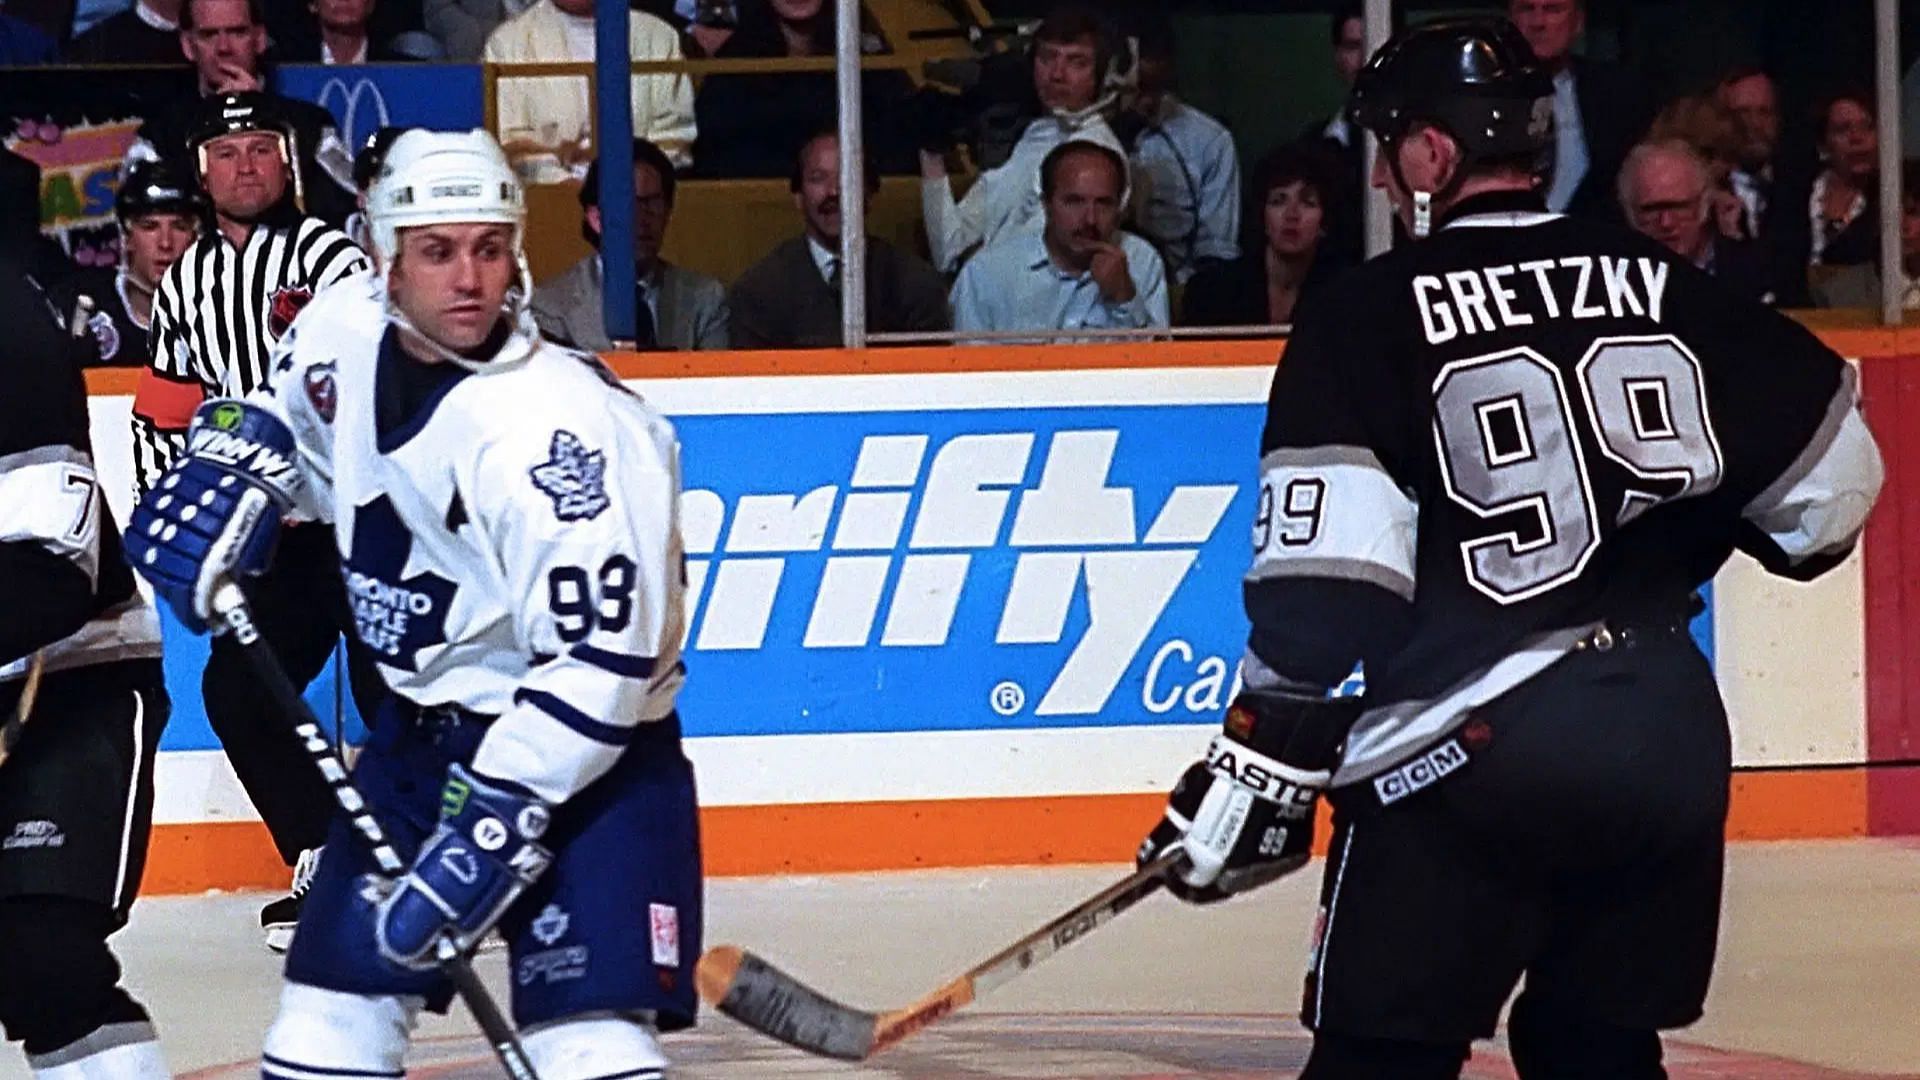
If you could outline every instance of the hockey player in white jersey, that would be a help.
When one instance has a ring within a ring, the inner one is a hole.
[[[642,1080],[665,1068],[655,1034],[693,1023],[692,963],[699,953],[701,883],[693,775],[681,751],[674,697],[683,678],[678,446],[671,425],[591,358],[542,342],[525,311],[530,282],[521,250],[524,197],[490,136],[410,131],[395,142],[370,200],[379,276],[317,298],[282,340],[268,392],[202,406],[186,456],[138,507],[129,530],[129,557],[190,626],[207,626],[214,581],[260,571],[282,515],[333,522],[359,636],[374,650],[393,695],[355,769],[355,781],[411,866],[399,882],[383,882],[344,818],[337,819],[288,959],[280,1012],[266,1039],[262,1073],[287,1080],[396,1078],[417,1009],[445,1009],[451,992],[433,957],[442,937],[468,949],[496,925],[510,946],[514,1017],[542,1080]]]

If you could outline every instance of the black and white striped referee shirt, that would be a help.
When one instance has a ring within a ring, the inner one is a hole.
[[[286,222],[256,224],[243,246],[236,248],[216,229],[210,229],[170,268],[155,295],[149,336],[148,369],[143,373],[132,410],[137,493],[145,494],[184,448],[186,431],[195,408],[209,396],[243,396],[267,381],[273,345],[317,290],[370,268],[366,255],[345,234],[316,218],[289,218]]]

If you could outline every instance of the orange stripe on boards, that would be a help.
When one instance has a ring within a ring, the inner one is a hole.
[[[1161,813],[1165,796],[1150,794],[877,802],[704,808],[702,812],[702,843],[708,874],[722,876],[1005,865],[1111,862],[1131,860],[1136,846]]]
[[[937,868],[1123,862],[1131,859],[1139,841],[1159,818],[1165,797],[1155,793],[1112,795],[706,807],[701,812],[706,869],[711,876],[810,874]],[[1864,770],[1741,774],[1734,778],[1728,836],[1737,841],[1865,836],[1868,786]],[[155,828],[142,892],[149,895],[285,887],[290,876],[258,821],[159,825]],[[1330,827],[1324,809],[1316,829],[1315,853],[1324,854]]]
[[[1735,774],[1732,784],[1728,834],[1731,839],[1766,840],[1865,836],[1868,824],[1868,775],[1865,769],[1775,772]]]
[[[158,824],[152,831],[141,891],[145,895],[193,893],[213,889],[285,888],[291,880],[291,870],[283,864],[264,825],[258,821]]]

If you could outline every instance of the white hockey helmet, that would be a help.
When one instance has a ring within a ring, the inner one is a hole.
[[[367,219],[381,273],[386,274],[400,254],[400,231],[424,225],[482,222],[513,226],[513,258],[520,271],[520,284],[508,292],[506,316],[516,325],[525,323],[533,292],[533,274],[526,261],[527,198],[499,143],[485,131],[430,131],[414,127],[393,141],[367,196]]]
[[[524,264],[522,244],[526,213],[524,192],[502,149],[490,134],[480,129],[455,133],[417,129],[405,131],[391,145],[369,195],[367,211],[376,252],[383,266],[390,266],[400,249],[399,232],[406,228],[433,224],[482,222],[513,224],[515,256]]]

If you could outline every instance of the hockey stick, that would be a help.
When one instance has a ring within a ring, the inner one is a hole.
[[[225,624],[279,708],[295,719],[295,729],[310,757],[328,783],[335,800],[368,845],[384,876],[397,876],[407,868],[331,746],[318,721],[255,626],[245,597],[237,584],[226,579],[217,585],[212,600],[215,615]],[[511,1080],[539,1080],[518,1036],[472,968],[469,958],[443,937],[438,956],[442,968],[469,1009]]]
[[[12,717],[0,722],[0,766],[5,763],[20,739],[36,699],[44,663],[44,652],[35,652],[25,675]]]
[[[751,1028],[813,1054],[852,1061],[865,1060],[956,1011],[1078,941],[1161,888],[1165,876],[1183,855],[1177,846],[909,1006],[877,1014],[846,1006],[816,991],[752,953],[735,946],[719,946],[705,951],[696,968],[696,986],[705,1001]]]

